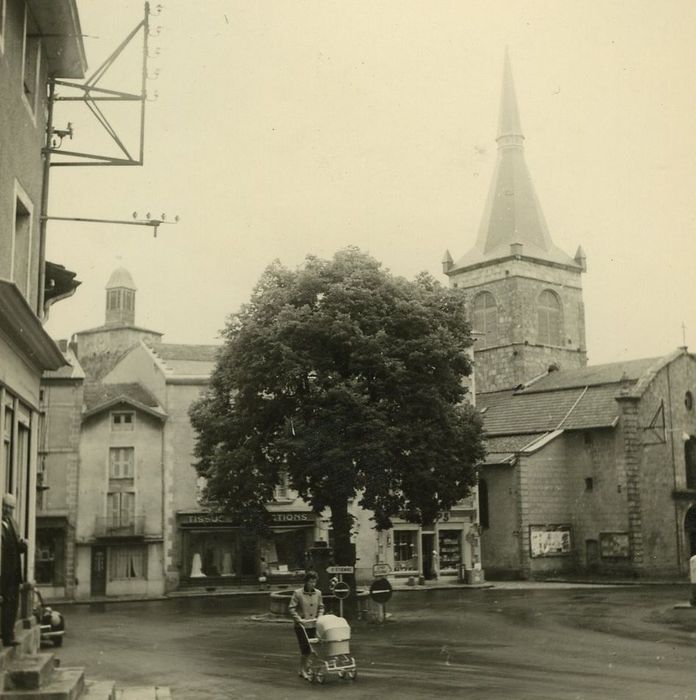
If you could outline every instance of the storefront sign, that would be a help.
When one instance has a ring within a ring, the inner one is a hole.
[[[386,576],[390,574],[392,570],[391,566],[387,563],[373,564],[373,577],[381,577]]]
[[[530,549],[531,557],[565,556],[571,554],[571,529],[569,525],[530,525]]]
[[[270,512],[272,522],[277,525],[300,524],[309,524],[314,522],[315,516],[313,512],[309,511],[296,511],[292,512]]]
[[[212,513],[194,513],[181,516],[180,525],[218,525],[222,524],[229,525],[237,525],[238,523],[232,516]]]

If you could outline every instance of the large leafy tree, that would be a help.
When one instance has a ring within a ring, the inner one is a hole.
[[[466,349],[472,344],[461,290],[444,288],[426,273],[411,281],[391,275],[373,258],[350,247],[327,261],[309,256],[300,270],[290,270],[276,263],[267,268],[246,305],[228,320],[224,344],[207,394],[191,408],[191,418],[197,433],[197,472],[207,480],[204,497],[212,508],[235,512],[249,526],[261,529],[268,523],[265,508],[282,473],[317,513],[329,507],[334,531],[336,563],[352,565],[350,499],[373,512],[377,529],[389,528],[395,515],[419,523],[430,523],[468,494],[475,481],[475,465],[483,456],[481,428],[465,395],[464,379],[472,370]]]

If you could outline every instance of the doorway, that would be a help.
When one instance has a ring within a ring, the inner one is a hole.
[[[599,544],[597,539],[589,539],[585,541],[586,549],[586,567],[588,571],[596,571],[599,567],[600,559]]]
[[[102,546],[94,546],[91,550],[91,566],[90,591],[92,596],[104,596],[106,593],[106,547]]]
[[[422,566],[423,564],[423,575],[426,580],[434,579],[433,560],[433,552],[435,544],[434,539],[434,533],[422,533],[421,538]]]
[[[686,513],[684,528],[685,528],[686,538],[689,548],[689,557],[696,556],[696,506],[692,506]]]

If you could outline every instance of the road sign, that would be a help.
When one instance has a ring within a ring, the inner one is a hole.
[[[390,565],[386,563],[373,564],[373,577],[380,577],[387,576],[392,570]]]
[[[379,578],[371,584],[370,593],[371,598],[377,603],[384,604],[391,598],[393,590],[389,581],[385,578]]]
[[[354,574],[354,566],[330,566],[325,570],[330,574]]]
[[[342,581],[338,581],[335,585],[333,589],[333,595],[337,598],[342,600],[346,598],[350,595],[351,589],[348,583]]]

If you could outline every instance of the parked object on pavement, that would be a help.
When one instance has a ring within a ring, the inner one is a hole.
[[[37,621],[40,627],[40,636],[41,642],[48,641],[52,642],[54,646],[58,647],[62,645],[65,632],[65,622],[63,614],[46,605],[39,591],[35,590],[34,597],[33,614]]]

